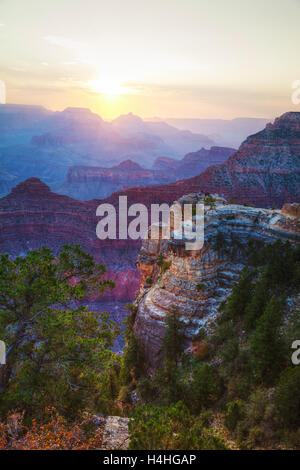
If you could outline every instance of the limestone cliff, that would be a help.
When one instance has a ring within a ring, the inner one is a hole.
[[[195,192],[202,191],[223,194],[228,200],[232,199],[236,202],[252,204],[258,207],[280,207],[285,203],[300,202],[300,112],[288,112],[276,119],[273,124],[268,124],[265,129],[247,138],[230,158],[222,164],[211,166],[198,176],[164,186],[163,191],[173,193],[176,198],[188,192]]]
[[[95,198],[102,198],[110,196],[113,192],[120,191],[124,188],[138,186],[149,186],[159,184],[165,184],[175,180],[170,174],[161,171],[146,169],[129,159],[115,166],[108,168],[88,166],[74,166],[69,169],[66,181],[55,190],[60,194],[65,194],[80,200],[87,200]]]
[[[187,347],[192,346],[201,328],[208,329],[213,326],[220,305],[229,294],[242,269],[246,265],[250,249],[254,249],[261,242],[265,244],[279,240],[295,243],[300,242],[300,220],[295,205],[286,205],[284,210],[271,210],[228,204],[220,197],[213,206],[205,206],[204,225],[204,245],[199,251],[186,251],[184,240],[175,240],[173,231],[169,240],[145,240],[139,255],[138,264],[142,277],[140,289],[137,300],[138,310],[134,326],[135,333],[144,347],[148,363],[152,366],[156,366],[165,326],[165,317],[170,306],[177,306],[183,320],[187,326]],[[203,201],[203,195],[191,195],[179,198],[178,203],[190,202],[195,203]],[[192,222],[195,223],[195,215]]]
[[[53,193],[48,186],[37,178],[31,178],[17,185],[8,196],[0,199],[0,253],[8,253],[12,256],[24,255],[28,250],[39,249],[42,245],[50,248],[56,253],[65,243],[78,244],[86,251],[92,254],[97,262],[103,262],[107,269],[106,277],[117,282],[118,288],[104,295],[101,299],[112,300],[131,301],[139,283],[139,274],[134,265],[139,247],[139,241],[131,240],[99,240],[96,235],[96,228],[97,222],[96,209],[101,200],[85,201],[78,201],[66,196]]]

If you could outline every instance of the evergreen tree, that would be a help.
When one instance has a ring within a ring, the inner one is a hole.
[[[125,329],[125,339],[126,343],[122,360],[121,376],[121,380],[123,385],[127,385],[134,379],[139,379],[143,373],[144,364],[145,360],[144,357],[144,353],[139,341],[134,332],[133,329],[137,313],[137,305],[133,304],[127,304],[126,307],[130,312],[124,321]]]
[[[180,320],[180,315],[179,311],[177,307],[171,306],[167,314],[166,321],[166,328],[165,335],[163,339],[163,344],[161,350],[162,355],[164,360],[167,359],[172,361],[177,366],[182,357],[185,345],[185,326],[184,322]]]
[[[250,299],[253,288],[252,280],[253,278],[253,271],[246,267],[242,272],[240,277],[238,281],[234,286],[226,307],[225,315],[225,319],[231,319],[238,320],[242,318],[245,314],[246,307]]]
[[[279,384],[275,393],[275,401],[281,424],[289,428],[296,429],[300,427],[300,396],[299,392],[300,388],[300,369],[298,365],[287,369],[281,374]]]
[[[101,264],[96,264],[91,255],[83,252],[79,246],[64,245],[56,258],[50,249],[44,247],[35,251],[29,251],[25,257],[18,257],[13,260],[6,255],[0,256],[0,337],[7,344],[6,365],[0,366],[1,405],[4,413],[16,407],[37,415],[49,405],[54,406],[63,413],[70,415],[78,410],[95,406],[100,397],[110,399],[109,390],[104,387],[104,379],[117,359],[111,350],[115,338],[119,330],[109,319],[107,315],[90,311],[79,303],[89,294],[100,294],[107,288],[112,288],[115,284],[102,278],[106,268]]]
[[[282,321],[282,302],[280,302],[273,296],[267,304],[262,315],[258,320],[256,330],[251,337],[250,346],[250,358],[252,365],[252,369],[256,377],[267,383],[271,383],[278,375],[282,366],[284,358],[284,345],[282,337],[280,333],[280,328]]]
[[[162,367],[157,370],[155,376],[155,382],[160,388],[164,390],[163,395],[163,401],[166,403],[173,403],[179,400],[182,392],[182,385],[180,382],[180,363],[183,358],[185,343],[185,324],[180,319],[180,314],[177,307],[172,306],[169,310],[166,319],[166,327],[162,347],[160,352],[162,360]]]
[[[273,287],[279,287],[282,289],[292,281],[294,272],[295,265],[293,261],[294,254],[293,253],[293,249],[288,241],[284,243],[279,240],[273,244],[266,247],[266,250],[268,254],[266,275],[269,281],[269,284]]]
[[[264,272],[261,276],[256,282],[253,294],[250,298],[250,301],[248,305],[246,310],[245,325],[246,330],[249,331],[255,328],[256,322],[257,320],[263,313],[270,296],[269,293],[269,280],[267,274]]]
[[[192,381],[190,387],[189,401],[189,405],[195,413],[199,413],[202,409],[213,405],[213,404],[220,395],[222,390],[220,377],[219,379],[216,369],[212,366],[208,364],[204,363],[200,363],[193,369]]]

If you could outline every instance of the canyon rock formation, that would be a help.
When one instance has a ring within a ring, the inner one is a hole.
[[[178,191],[178,195],[190,192],[196,192],[200,190],[210,193],[216,193],[223,194],[228,200],[233,199],[237,202],[243,202],[263,207],[281,207],[284,203],[300,201],[300,112],[288,112],[275,120],[273,124],[268,124],[264,130],[247,138],[240,147],[224,164],[210,167],[200,175],[185,181],[175,183],[176,185],[169,185],[169,190]]]
[[[160,350],[165,329],[165,319],[170,307],[177,307],[181,318],[185,322],[187,329],[187,346],[192,346],[202,328],[209,329],[213,326],[220,304],[226,299],[242,270],[247,264],[250,249],[254,250],[259,242],[268,243],[278,240],[300,243],[300,230],[299,207],[287,207],[283,210],[271,210],[226,203],[222,198],[216,198],[215,204],[205,204],[204,227],[204,245],[200,250],[186,250],[185,239],[177,240],[172,230],[169,240],[144,239],[138,260],[138,265],[142,276],[139,294],[137,299],[138,311],[134,325],[134,330],[144,349],[148,364],[155,367],[158,363]],[[203,202],[204,196],[192,194],[178,199],[179,204]],[[194,216],[191,223],[195,224],[198,216]]]
[[[107,269],[107,277],[116,281],[118,288],[106,294],[100,299],[111,299],[128,301],[133,298],[139,281],[139,274],[134,266],[139,245],[139,241],[125,240],[99,240],[96,236],[96,227],[98,219],[96,215],[96,209],[100,201],[93,201],[87,202],[77,201],[66,196],[56,194],[51,192],[49,187],[36,178],[31,178],[16,186],[9,195],[0,200],[0,253],[8,253],[13,256],[24,255],[29,249],[37,249],[44,245],[57,252],[61,246],[67,243],[80,244],[83,249],[92,254],[98,262],[103,262]]]
[[[87,166],[74,166],[69,169],[66,182],[59,186],[56,191],[61,194],[65,194],[80,200],[87,200],[95,198],[104,198],[110,196],[113,192],[120,191],[128,187],[141,186],[149,186],[159,184],[165,184],[174,180],[170,174],[160,171],[142,168],[139,164],[130,160],[126,160],[110,168]]]
[[[162,185],[184,178],[197,175],[203,171],[211,165],[220,164],[227,160],[235,151],[235,149],[223,147],[211,147],[209,150],[204,148],[196,152],[189,153],[180,160],[173,159],[168,157],[158,157],[155,161],[151,169],[147,169],[135,162],[129,159],[109,168],[94,166],[74,166],[69,169],[66,181],[55,188],[55,192],[67,195],[76,199],[85,200],[109,197],[113,192],[120,191],[130,187]]]

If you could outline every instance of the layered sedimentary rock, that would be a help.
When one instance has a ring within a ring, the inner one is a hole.
[[[96,235],[96,226],[100,219],[96,215],[97,206],[103,203],[109,203],[115,206],[118,222],[118,213],[119,195],[128,197],[128,207],[135,203],[142,203],[149,207],[151,203],[173,202],[174,197],[171,191],[152,191],[153,188],[136,188],[120,193],[114,193],[110,198],[87,201],[79,201],[66,196],[53,193],[48,186],[37,178],[29,178],[12,189],[9,195],[0,199],[0,253],[8,253],[12,256],[24,255],[29,249],[37,249],[43,246],[49,247],[56,253],[64,243],[80,244],[83,249],[93,255],[96,261],[104,263],[107,269],[107,277],[116,281],[117,288],[105,295],[104,299],[111,300],[129,301],[133,300],[139,285],[140,274],[135,265],[141,244],[141,240],[108,240],[99,240]]]
[[[171,174],[160,171],[142,168],[140,165],[130,160],[126,160],[118,165],[108,168],[92,166],[74,166],[69,169],[66,182],[57,188],[57,192],[61,194],[65,194],[80,200],[86,200],[96,198],[104,198],[109,196],[114,192],[122,190],[128,187],[141,186],[149,186],[159,184],[165,184],[174,180]]]
[[[239,150],[222,165],[210,167],[205,172],[198,176],[182,182],[177,182],[177,189],[185,187],[186,192],[191,191],[195,192],[201,190],[209,192],[222,194],[229,199],[234,198],[239,202],[245,202],[263,207],[281,207],[284,203],[300,201],[300,112],[289,112],[276,119],[273,124],[268,124],[264,130],[247,138],[245,142],[240,146]]]
[[[290,204],[284,204],[283,209],[282,207],[282,212],[285,214],[293,216],[300,218],[300,204],[294,203]]]
[[[139,241],[125,240],[99,240],[96,235],[96,227],[98,220],[96,216],[96,209],[101,200],[87,202],[77,201],[66,196],[56,194],[51,192],[49,187],[36,178],[31,178],[16,186],[9,195],[0,200],[0,253],[8,253],[13,256],[22,255],[31,249],[37,249],[44,245],[57,252],[64,243],[80,244],[83,249],[93,255],[97,261],[105,263],[107,270],[107,277],[116,281],[118,288],[106,294],[102,299],[129,300],[133,298],[139,281],[139,274],[134,266],[139,245]]]
[[[256,135],[251,136],[241,145],[240,149],[223,164],[211,167],[199,176],[170,184],[131,188],[121,193],[115,193],[106,199],[86,201],[77,201],[68,197],[51,192],[48,187],[35,178],[20,184],[7,196],[0,200],[0,252],[8,252],[13,255],[24,253],[29,249],[46,245],[56,250],[65,242],[80,243],[83,248],[105,263],[111,273],[128,272],[128,276],[118,275],[118,279],[134,279],[129,288],[125,288],[132,298],[138,282],[138,275],[134,266],[141,241],[123,240],[98,240],[96,236],[96,227],[98,220],[96,216],[96,208],[102,202],[109,202],[117,208],[120,195],[126,195],[128,199],[128,206],[133,203],[142,203],[149,207],[153,203],[171,203],[184,194],[202,191],[209,193],[218,193],[237,202],[245,202],[264,207],[281,206],[285,203],[300,202],[300,113],[286,113]]]
[[[180,162],[178,169],[178,175],[185,178],[192,177],[205,171],[209,166],[214,165],[218,165],[223,163],[236,152],[236,149],[231,148],[227,147],[220,147],[214,146],[209,149],[203,148],[196,152],[192,152],[187,154]]]
[[[191,152],[185,155],[181,160],[177,160],[166,157],[158,157],[153,164],[152,169],[168,172],[168,174],[172,174],[175,180],[182,179],[182,177],[188,178],[199,174],[205,170],[210,166],[224,163],[227,159],[235,153],[236,149],[228,147],[223,147],[213,146],[209,149],[203,148],[195,152]]]
[[[145,166],[151,166],[156,157],[163,155],[179,158],[189,152],[194,151],[204,146],[214,145],[214,141],[207,137],[179,130],[163,123],[155,124],[147,123],[137,117],[129,116],[116,120],[115,124],[106,122],[98,115],[85,108],[68,108],[60,112],[53,112],[36,106],[10,105],[2,104],[0,108],[0,150],[1,170],[16,176],[18,182],[22,181],[29,177],[39,177],[56,191],[66,179],[69,168],[76,166],[108,167],[121,162],[129,158]],[[12,186],[7,187],[0,183],[0,194],[7,194]],[[148,184],[161,184],[170,180],[162,179]],[[120,121],[124,124],[118,133]],[[108,196],[100,193],[96,197]],[[142,180],[134,185],[143,184]]]
[[[146,189],[146,193],[152,194],[154,199],[171,200],[189,192],[197,192],[201,190],[206,192],[223,194],[228,200],[233,199],[237,202],[252,204],[262,207],[281,207],[285,203],[300,202],[300,113],[292,112],[283,115],[272,124],[268,124],[264,130],[248,137],[236,152],[222,164],[211,166],[197,176],[177,182],[179,178],[186,177],[196,171],[201,172],[210,161],[215,162],[230,155],[233,149],[213,147],[209,150],[202,150],[188,155],[179,162],[173,161],[169,158],[159,158],[154,165],[153,173],[149,170],[137,169],[129,176],[131,171],[116,167],[114,170],[102,169],[103,174],[100,178],[92,172],[98,171],[94,169],[71,171],[68,189],[61,192],[75,191],[73,195],[78,197],[82,188],[78,189],[78,185],[86,185],[84,198],[94,197],[101,193],[101,184],[106,192],[118,190],[125,186],[138,185],[130,194],[141,192],[140,185],[153,184],[160,185]],[[97,186],[94,192],[90,194],[89,182]],[[175,183],[161,185],[161,181],[176,181]],[[87,183],[82,182],[86,179]],[[105,188],[106,183],[109,187]]]
[[[144,121],[139,117],[131,113],[120,116],[111,122],[111,125],[114,130],[124,137],[129,138],[127,137],[146,140],[150,138],[150,141],[160,145],[163,155],[174,155],[178,157],[201,147],[209,147],[214,144],[214,140],[207,136],[202,134],[193,133],[186,130],[181,130],[166,123],[161,121]]]
[[[185,238],[175,240],[175,232],[172,230],[169,240],[145,240],[139,255],[138,264],[142,277],[139,295],[137,300],[138,310],[134,326],[134,330],[144,348],[149,366],[156,366],[159,360],[159,352],[165,329],[165,318],[172,305],[178,308],[181,318],[187,326],[187,347],[195,342],[202,327],[208,329],[212,327],[220,305],[230,293],[233,286],[247,262],[250,246],[255,247],[260,241],[264,244],[280,240],[295,243],[300,242],[300,219],[292,211],[271,210],[228,204],[220,199],[215,204],[205,206],[204,225],[204,246],[198,250],[188,251]],[[204,200],[202,195],[189,195],[178,200],[182,204],[189,202],[195,204]],[[190,222],[195,225],[198,216],[194,216]]]
[[[69,169],[66,181],[55,188],[56,193],[63,194],[82,200],[87,200],[95,198],[103,198],[108,197],[114,192],[123,190],[130,187],[162,185],[187,177],[194,176],[205,170],[208,166],[222,163],[230,157],[235,151],[234,149],[222,147],[211,147],[210,151],[204,148],[199,151],[187,154],[183,159],[179,160],[166,157],[158,157],[155,161],[151,169],[147,169],[129,159],[124,161],[117,165],[111,167],[87,166],[78,165],[73,166]]]

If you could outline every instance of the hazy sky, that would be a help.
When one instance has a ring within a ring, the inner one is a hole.
[[[41,104],[52,109],[62,109],[68,106],[87,106],[107,119],[131,111],[141,116],[230,118],[238,116],[272,117],[286,111],[299,108],[291,103],[292,82],[300,78],[300,0],[87,0],[0,0],[0,79],[5,81],[7,88],[7,101],[12,103]]]

